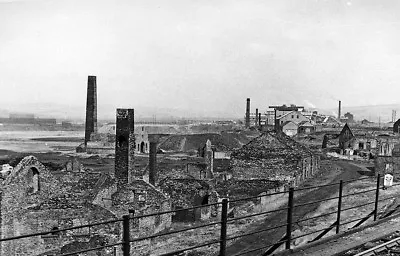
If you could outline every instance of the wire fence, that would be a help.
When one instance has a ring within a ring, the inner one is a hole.
[[[92,251],[97,251],[112,247],[116,256],[116,248],[122,249],[122,256],[135,255],[133,244],[144,241],[208,227],[213,227],[219,230],[219,236],[213,240],[191,246],[159,255],[179,255],[185,252],[208,246],[219,246],[218,255],[223,256],[227,256],[227,242],[233,242],[237,239],[278,229],[285,229],[285,235],[278,241],[245,251],[241,251],[233,256],[248,255],[257,251],[262,253],[262,255],[269,255],[275,252],[279,247],[284,246],[285,249],[291,249],[292,241],[301,237],[305,237],[314,234],[318,234],[312,241],[319,240],[331,231],[339,234],[341,227],[352,223],[356,223],[352,228],[358,227],[369,219],[378,220],[379,204],[394,197],[380,198],[380,190],[385,189],[382,183],[382,179],[379,174],[376,179],[376,185],[375,189],[370,189],[347,194],[343,194],[343,190],[344,184],[356,181],[371,179],[370,177],[359,179],[339,182],[327,185],[309,187],[297,189],[291,188],[287,191],[232,200],[224,199],[221,202],[175,210],[159,212],[135,216],[134,214],[124,215],[122,219],[118,219],[61,229],[22,235],[13,237],[0,238],[0,243],[38,236],[57,235],[72,230],[88,228],[103,225],[116,224],[121,226],[121,230],[120,241],[92,248],[84,249],[62,254],[62,256],[73,255],[78,255]],[[158,216],[175,214],[180,211],[185,211],[198,209],[205,207],[217,207],[219,210],[217,221],[175,230],[171,230],[150,235],[137,237],[137,233],[133,234],[132,227],[139,219]],[[262,198],[266,198],[279,195],[287,197],[287,205],[279,206],[274,209],[236,217],[228,217],[229,210],[228,205],[233,202],[246,201]],[[231,223],[248,218],[278,213],[287,215],[285,223],[251,231],[236,235],[228,234],[228,228]],[[338,196],[331,197],[320,200],[298,204],[295,203],[295,193],[326,187],[329,186],[337,186]],[[301,219],[294,219],[293,215],[297,208],[323,203],[323,202],[336,201],[337,205],[336,210],[310,217]],[[296,236],[292,234],[294,226],[299,223],[326,217],[332,215],[336,215],[335,221],[326,227]],[[343,208],[343,199],[360,195],[361,194],[369,193],[373,195],[373,200],[360,204],[345,208]],[[363,217],[353,219],[343,219],[343,213],[350,210],[365,207],[373,204],[373,210]],[[400,184],[393,184],[393,187],[400,186]]]

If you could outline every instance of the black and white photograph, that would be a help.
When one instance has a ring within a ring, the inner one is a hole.
[[[400,28],[400,1],[396,0],[0,0],[0,256],[384,256],[400,255],[400,96]]]

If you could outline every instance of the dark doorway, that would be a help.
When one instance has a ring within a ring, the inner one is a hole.
[[[141,153],[145,153],[145,143],[143,142],[141,142],[140,147],[140,151]]]
[[[127,140],[125,136],[124,135],[120,135],[118,138],[117,142],[119,147],[122,148],[126,147],[127,145]]]

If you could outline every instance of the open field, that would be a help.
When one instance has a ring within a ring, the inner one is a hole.
[[[39,153],[60,151],[73,152],[79,144],[79,138],[83,142],[84,131],[0,131],[0,149],[11,151],[19,153]]]

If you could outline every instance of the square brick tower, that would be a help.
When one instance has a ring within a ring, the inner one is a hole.
[[[87,96],[86,113],[85,134],[85,146],[89,140],[90,141],[91,134],[96,133],[97,133],[97,91],[96,76],[88,76]]]
[[[116,116],[116,130],[115,153],[115,177],[119,184],[127,184],[130,171],[133,178],[141,178],[140,170],[136,174],[134,167],[135,138],[134,131],[134,109],[117,109]]]

